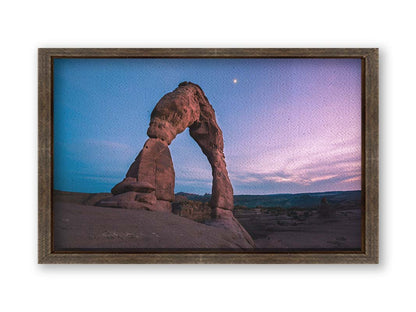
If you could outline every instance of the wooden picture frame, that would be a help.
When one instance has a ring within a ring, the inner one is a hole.
[[[38,262],[43,264],[50,263],[200,263],[253,264],[304,263],[378,263],[378,121],[378,49],[373,48],[319,49],[158,49],[91,49],[41,48],[38,52],[38,118],[39,122],[38,161],[39,168],[38,177]],[[152,252],[110,252],[84,251],[80,252],[62,251],[54,251],[53,245],[53,174],[53,62],[55,58],[360,58],[362,66],[362,165],[362,217],[362,251],[286,252]]]

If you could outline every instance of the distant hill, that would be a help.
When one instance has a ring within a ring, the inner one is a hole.
[[[283,194],[261,195],[234,195],[234,206],[245,206],[249,208],[262,207],[273,207],[290,208],[294,207],[301,208],[316,208],[319,204],[322,198],[326,197],[328,201],[332,206],[336,207],[340,205],[344,207],[355,207],[359,208],[361,205],[361,191],[335,191],[331,192],[308,193],[294,194]],[[209,194],[201,195],[189,193],[182,192],[175,194],[177,195],[186,197],[189,200],[204,202],[209,202],[211,195]]]
[[[361,191],[335,191],[331,192],[308,193],[294,194],[283,194],[261,195],[234,195],[234,206],[244,206],[249,208],[264,207],[297,208],[317,208],[323,197],[327,198],[328,202],[334,209],[343,208],[347,209],[352,208],[357,209],[361,207]],[[93,205],[101,199],[112,195],[109,193],[98,193],[94,194],[84,193],[76,193],[54,190],[54,198],[59,201],[76,203],[88,205]],[[200,195],[190,193],[180,192],[176,194],[176,198],[185,198],[189,200],[201,202],[210,202],[211,194]]]

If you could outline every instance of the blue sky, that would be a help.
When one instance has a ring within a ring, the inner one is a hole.
[[[235,194],[269,194],[361,189],[361,61],[357,59],[54,59],[54,189],[82,192],[109,192],[112,187],[123,179],[127,170],[147,139],[146,133],[152,109],[163,95],[173,90],[181,81],[191,81],[201,86],[215,110],[218,123],[223,131],[227,166]],[[202,194],[211,192],[211,169],[207,160],[186,130],[175,139],[170,146],[176,175],[175,192],[183,191]]]

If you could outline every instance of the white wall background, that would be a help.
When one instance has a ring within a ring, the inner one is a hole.
[[[411,1],[273,1],[144,1],[37,1],[2,1],[0,5],[0,71],[1,181],[2,201],[0,219],[1,258],[0,273],[1,293],[0,306],[2,311],[186,311],[269,311],[379,311],[384,310],[409,311],[415,308],[414,296],[416,223],[415,186],[415,84],[416,62],[414,53],[416,46],[414,9]],[[379,265],[171,265],[37,265],[37,51],[38,47],[380,47],[380,168],[381,260]]]

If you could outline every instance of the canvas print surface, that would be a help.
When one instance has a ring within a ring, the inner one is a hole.
[[[358,251],[362,249],[362,176],[361,145],[362,103],[361,58],[178,59],[120,58],[55,58],[53,65],[53,245],[55,251],[230,251],[234,252],[343,251]]]

